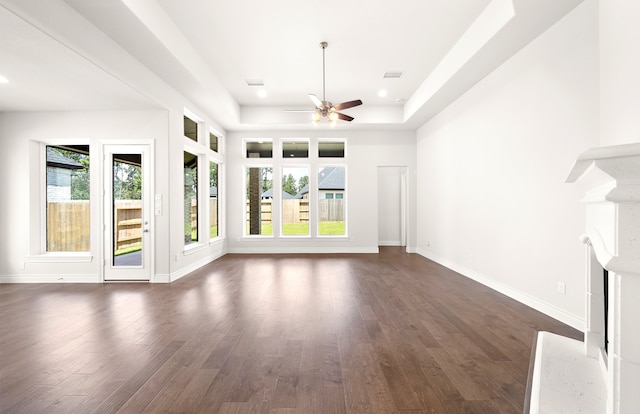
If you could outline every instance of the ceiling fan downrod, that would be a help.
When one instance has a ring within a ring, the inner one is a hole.
[[[328,43],[323,41],[323,42],[319,43],[323,51],[323,102],[326,102],[326,92],[325,88],[326,82],[325,76],[326,72],[325,59],[325,50],[328,46]]]

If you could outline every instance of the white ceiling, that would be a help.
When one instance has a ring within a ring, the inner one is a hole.
[[[154,104],[103,70],[19,16],[0,6],[0,75],[8,79],[10,83],[0,84],[0,111],[95,110],[122,108],[133,108],[154,106]]]
[[[327,98],[334,102],[361,99],[371,105],[396,104],[395,99],[407,99],[460,37],[490,0],[448,0],[444,1],[404,0],[392,2],[358,0],[318,2],[303,0],[276,0],[266,1],[244,0],[204,2],[200,0],[157,0],[186,37],[241,105],[309,105],[308,93],[322,96],[322,50],[318,43],[326,40]],[[263,79],[268,96],[264,99],[257,97],[257,88],[247,87],[245,79]],[[383,79],[384,71],[401,71],[405,74],[399,79]],[[378,98],[378,89],[388,89],[387,98]]]
[[[339,126],[347,128],[417,128],[577,5],[582,0],[399,0],[395,1],[357,0],[314,2],[307,0],[65,0],[0,0],[0,73],[11,81],[0,86],[0,110],[38,110],[144,108],[159,105],[122,81],[118,64],[97,64],[91,53],[80,52],[70,31],[56,30],[56,25],[91,24],[145,66],[228,129],[289,128],[309,127],[309,114],[287,113],[283,109],[313,109],[307,94],[322,96],[322,40],[330,43],[326,51],[326,98],[334,103],[361,98],[365,105],[344,111],[357,119]],[[401,79],[382,79],[386,70],[403,72]],[[246,85],[249,79],[264,80],[264,88]],[[381,88],[387,91],[386,98],[376,95]],[[266,97],[258,97],[258,89],[266,91]]]

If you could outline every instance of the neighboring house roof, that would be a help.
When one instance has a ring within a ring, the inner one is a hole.
[[[344,190],[345,186],[345,168],[341,167],[326,167],[321,170],[318,175],[318,190]],[[309,185],[307,184],[301,189],[296,197],[300,198],[304,194],[309,193]]]
[[[218,193],[218,190],[216,186],[210,186],[210,197],[217,197]]]
[[[261,198],[265,199],[269,198],[273,198],[273,189],[269,189],[261,194]],[[282,199],[293,199],[297,197],[295,196],[283,191],[282,194]]]
[[[46,153],[47,165],[49,166],[67,169],[81,169],[83,168],[82,164],[59,153],[55,151],[51,148],[47,148],[47,155]]]

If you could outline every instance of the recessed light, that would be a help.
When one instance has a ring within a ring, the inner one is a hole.
[[[385,90],[379,90],[377,93],[378,97],[386,97],[387,95],[387,91]]]
[[[263,89],[261,89],[257,91],[257,95],[261,98],[265,98],[267,95],[267,91]]]
[[[9,83],[9,80],[5,77],[1,75],[0,76],[0,83]]]

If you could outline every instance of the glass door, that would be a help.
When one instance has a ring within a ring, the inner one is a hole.
[[[104,217],[105,221],[105,257],[104,280],[150,280],[151,236],[151,214],[149,206],[150,192],[148,165],[149,149],[147,145],[105,145],[105,173],[104,177],[105,199]]]

